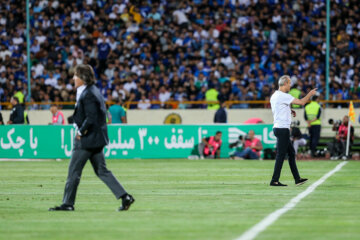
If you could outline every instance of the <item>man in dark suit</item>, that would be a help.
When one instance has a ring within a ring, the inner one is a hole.
[[[0,125],[4,125],[3,118],[1,112],[0,113]]]
[[[77,188],[81,177],[82,171],[89,158],[96,174],[111,190],[117,199],[122,199],[122,205],[118,211],[128,210],[131,205],[135,200],[132,196],[128,194],[122,186],[113,175],[106,167],[103,149],[109,142],[106,121],[106,109],[103,97],[98,89],[95,85],[95,77],[94,72],[91,66],[82,64],[76,66],[73,79],[77,90],[76,104],[73,117],[74,121],[74,125],[77,133],[75,138],[74,145],[65,188],[63,200],[63,204],[49,209],[49,211],[73,211]]]
[[[220,107],[216,112],[214,118],[214,123],[227,123],[227,113],[225,107],[226,109],[226,104],[224,100],[219,100],[220,106]]]
[[[24,124],[24,107],[19,103],[19,99],[16,97],[12,97],[10,101],[13,107],[13,108],[10,114],[10,118],[9,119],[8,124]]]

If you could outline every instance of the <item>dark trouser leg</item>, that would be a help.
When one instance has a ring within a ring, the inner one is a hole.
[[[321,129],[321,125],[314,125],[310,127],[311,140],[311,144],[310,146],[312,155],[314,156],[316,152],[316,148],[318,144],[320,137]]]
[[[108,170],[106,166],[103,150],[103,148],[101,148],[94,150],[94,151],[90,158],[91,163],[96,174],[111,190],[117,199],[121,198],[123,195],[127,193],[123,187],[114,176],[111,171]]]
[[[274,182],[278,182],[280,177],[281,171],[286,154],[288,150],[288,146],[290,143],[290,133],[289,129],[285,129],[274,128],[274,133],[277,139],[277,143],[276,147],[277,151],[276,154],[276,158],[272,180]]]
[[[319,142],[321,133],[321,125],[316,125],[316,134],[315,138],[314,142],[315,140],[314,147],[316,151],[316,148]]]
[[[327,145],[328,147],[328,151],[330,154],[330,156],[334,156],[335,150],[335,141],[331,142],[330,141]]]
[[[99,73],[103,73],[105,71],[106,67],[106,59],[103,59],[99,60],[99,69],[98,67]]]
[[[309,129],[308,127],[309,131],[309,147],[311,151],[312,156],[314,154],[312,146],[313,146],[313,136],[314,138],[313,133],[313,128],[312,125]]]
[[[328,144],[330,153],[331,153],[331,156],[341,156],[344,152],[345,154],[345,147],[343,147],[343,143],[339,140],[336,140],[336,138],[333,142]]]
[[[338,149],[338,155],[341,156],[345,156],[346,154],[346,141],[340,140],[338,146],[339,146]],[[349,148],[350,150],[350,145]]]
[[[65,187],[63,200],[63,204],[70,205],[74,205],[77,190],[80,180],[83,168],[84,168],[86,162],[89,158],[91,156],[91,152],[88,151],[83,149],[80,149],[80,141],[75,139],[74,144],[74,148],[69,166],[68,171],[68,175]]]
[[[295,150],[289,139],[288,150],[287,150],[289,158],[289,163],[292,174],[295,180],[301,179],[297,168],[296,161],[296,157]]]

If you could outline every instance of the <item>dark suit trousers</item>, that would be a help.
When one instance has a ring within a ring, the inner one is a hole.
[[[276,158],[273,176],[272,179],[273,182],[278,182],[280,177],[281,171],[286,154],[288,154],[289,159],[289,163],[292,174],[295,180],[301,179],[296,165],[295,156],[295,151],[290,139],[290,130],[286,128],[274,128],[273,130],[275,135],[277,139],[276,152]]]
[[[96,175],[109,187],[117,199],[121,198],[126,192],[122,186],[117,180],[112,173],[112,172],[107,169],[106,165],[103,151],[103,147],[94,149],[81,149],[81,142],[75,138],[74,143],[74,148],[72,154],[71,160],[69,165],[67,181],[66,182],[63,200],[63,203],[69,205],[74,205],[77,189],[80,182],[82,171],[89,158],[92,165]]]

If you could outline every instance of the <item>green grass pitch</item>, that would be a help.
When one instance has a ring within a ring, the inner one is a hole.
[[[67,171],[68,161],[18,162],[0,162],[0,239],[128,239],[197,239],[233,240],[272,212],[282,207],[290,200],[335,167],[339,161],[299,161],[298,166],[302,177],[311,179],[307,184],[295,187],[287,162],[284,163],[281,181],[290,185],[285,188],[275,188],[268,186],[275,161],[258,161],[157,159],[155,160],[108,160],[108,167],[131,194],[135,197],[136,201],[127,213],[114,211],[120,206],[120,201],[115,200],[111,192],[94,174],[90,162],[85,167],[79,188],[74,212],[47,212],[48,208],[61,203]],[[263,232],[255,239],[360,239],[360,162],[352,161],[345,165],[341,170],[330,177],[312,193]]]

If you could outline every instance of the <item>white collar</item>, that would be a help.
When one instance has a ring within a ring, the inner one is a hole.
[[[85,90],[86,86],[87,85],[82,85],[78,87],[77,90],[76,97],[76,101],[78,101],[83,91]]]

